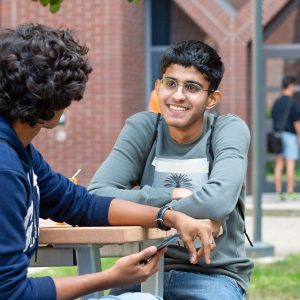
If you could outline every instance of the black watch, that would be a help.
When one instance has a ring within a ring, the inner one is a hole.
[[[160,230],[167,231],[171,229],[171,228],[166,226],[163,221],[163,217],[165,213],[167,210],[171,210],[173,208],[170,206],[164,206],[160,208],[157,214],[156,218],[157,226]]]

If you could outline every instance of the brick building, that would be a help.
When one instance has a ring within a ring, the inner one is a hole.
[[[161,54],[167,45],[179,40],[192,38],[203,40],[217,49],[225,64],[226,72],[220,88],[223,93],[223,100],[219,109],[221,113],[231,112],[243,117],[251,128],[251,54],[252,26],[252,0],[145,0],[139,5],[130,4],[127,0],[64,0],[61,10],[54,15],[38,3],[27,0],[0,0],[0,17],[1,27],[12,27],[25,22],[36,22],[54,26],[68,27],[76,31],[80,40],[85,42],[90,48],[89,57],[94,69],[89,81],[84,99],[67,110],[65,123],[50,131],[44,130],[34,143],[56,170],[70,177],[78,168],[83,169],[79,179],[80,183],[87,184],[98,166],[109,152],[126,118],[133,113],[143,110],[147,107],[147,101],[158,73],[158,62]],[[280,91],[279,85],[281,77],[285,74],[292,74],[300,76],[300,53],[299,49],[300,37],[300,1],[290,0],[263,0],[263,21],[265,34],[266,56],[266,108],[270,107],[274,98]]]

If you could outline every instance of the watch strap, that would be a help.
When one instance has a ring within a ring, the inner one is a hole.
[[[171,229],[171,228],[166,226],[163,221],[163,217],[165,213],[167,210],[171,210],[172,208],[169,206],[164,206],[160,208],[157,214],[156,219],[157,227],[162,230],[165,231],[167,231]]]

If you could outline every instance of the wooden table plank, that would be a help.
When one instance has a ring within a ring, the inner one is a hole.
[[[155,228],[144,228],[140,226],[120,226],[98,227],[73,227],[69,225],[60,224],[50,221],[46,221],[40,223],[40,231],[39,242],[42,244],[115,244],[132,242],[162,238],[168,236],[172,231],[165,232]]]

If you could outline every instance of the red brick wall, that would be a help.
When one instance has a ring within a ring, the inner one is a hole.
[[[78,103],[73,103],[71,107],[66,110],[67,122],[65,126],[59,126],[53,130],[44,130],[33,142],[56,171],[62,172],[67,176],[74,174],[77,169],[82,168],[82,171],[78,178],[80,183],[87,184],[98,166],[110,151],[126,117],[144,108],[144,87],[145,83],[144,74],[144,6],[131,4],[124,0],[110,0],[92,1],[80,0],[64,1],[61,10],[53,16],[47,8],[43,8],[39,3],[28,0],[1,0],[1,27],[12,27],[25,22],[37,22],[52,26],[67,26],[76,31],[80,40],[85,42],[90,48],[89,57],[94,69],[89,80],[84,99]],[[62,142],[57,141],[57,135],[66,135],[66,140]]]
[[[300,37],[299,39],[300,31],[299,33],[300,25],[300,9],[298,8],[299,9],[294,9],[280,25],[279,27],[274,30],[266,40],[265,43],[268,44],[283,44],[296,43],[294,42],[300,43]]]
[[[183,40],[187,40],[192,39],[205,41],[204,40],[206,37],[206,33],[194,23],[186,13],[175,3],[171,3],[171,43],[174,43]]]

